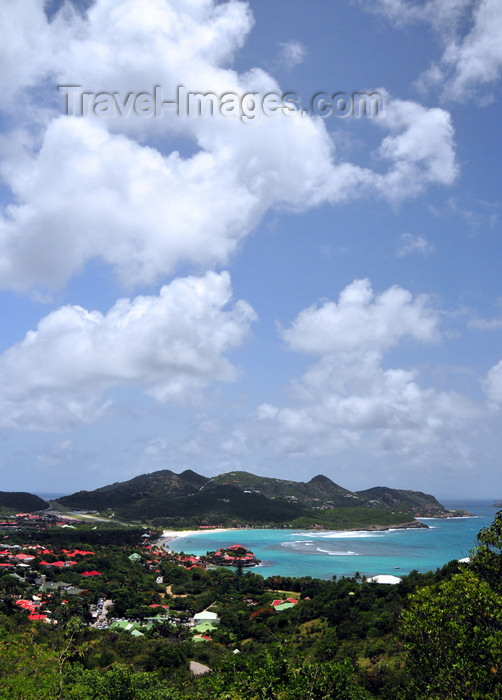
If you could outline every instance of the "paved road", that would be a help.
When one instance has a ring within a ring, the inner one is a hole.
[[[104,602],[102,611],[92,626],[95,627],[99,627],[100,625],[107,624],[107,617],[108,609],[113,605],[113,601],[110,599],[104,600]]]

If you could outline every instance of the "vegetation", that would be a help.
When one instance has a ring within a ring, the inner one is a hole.
[[[296,527],[366,527],[372,525],[389,526],[413,521],[417,513],[424,515],[444,515],[448,512],[434,497],[423,493],[379,487],[359,492],[351,492],[322,475],[316,476],[307,483],[256,476],[246,472],[232,472],[212,478],[203,477],[190,470],[177,474],[167,469],[89,491],[81,491],[60,499],[60,503],[67,507],[97,511],[101,514],[129,521],[149,522],[153,525],[192,528],[203,524],[216,526],[243,525],[279,527],[289,525]]]
[[[35,511],[48,508],[49,504],[41,498],[32,494],[24,492],[6,492],[0,491],[0,513],[4,515],[12,513],[23,512],[31,513]]]
[[[0,570],[0,698],[87,700],[233,700],[263,698],[290,700],[393,698],[400,700],[456,700],[460,698],[490,699],[502,697],[502,511],[491,526],[480,532],[470,564],[451,562],[434,573],[412,573],[396,585],[371,584],[360,577],[325,580],[276,576],[264,578],[248,570],[224,568],[206,569],[192,563],[192,557],[165,553],[154,545],[157,533],[140,529],[81,525],[73,530],[50,527],[9,532],[3,541],[9,543],[1,555],[7,563],[19,554],[32,557],[23,577],[13,576],[8,566]],[[37,599],[50,624],[25,610],[22,605],[34,605]],[[196,678],[189,670],[192,661],[212,669],[208,674]],[[54,564],[61,559],[75,562],[60,569]],[[105,615],[106,624],[99,624],[100,615]]]
[[[401,631],[406,643],[408,667],[416,697],[443,698],[502,698],[502,577],[502,512],[499,512],[491,526],[481,531],[478,536],[478,548],[469,566],[464,568],[444,581],[420,590],[410,598],[401,620]]]

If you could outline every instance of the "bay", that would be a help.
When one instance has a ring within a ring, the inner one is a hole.
[[[262,564],[250,570],[265,576],[279,575],[295,577],[306,576],[329,579],[333,576],[353,576],[356,572],[366,576],[381,574],[405,575],[414,570],[424,572],[437,569],[451,560],[467,557],[476,543],[476,536],[481,529],[491,524],[497,511],[492,505],[493,501],[449,501],[445,498],[442,502],[447,508],[466,509],[477,517],[441,519],[422,519],[429,529],[418,529],[392,530],[380,532],[356,531],[319,531],[296,529],[241,529],[237,531],[215,533],[207,532],[174,539],[169,546],[176,551],[201,555],[221,547],[240,544],[253,551]]]

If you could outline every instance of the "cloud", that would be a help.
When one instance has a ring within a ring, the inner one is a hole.
[[[75,306],[63,306],[42,319],[35,330],[0,356],[1,410],[0,427],[58,430],[96,419],[110,404],[102,395],[110,389],[123,386],[137,387],[159,401],[193,403],[199,401],[204,388],[214,381],[232,381],[237,375],[236,369],[224,355],[241,344],[256,316],[249,304],[239,300],[230,307],[231,287],[228,273],[217,274],[210,272],[203,277],[178,279],[163,287],[158,296],[139,296],[133,299],[121,299],[105,314]]]
[[[302,63],[306,55],[306,49],[299,41],[290,41],[283,43],[279,43],[280,51],[279,59],[286,69],[291,69]]]
[[[240,182],[234,165],[226,153],[212,154],[199,153],[190,159],[182,159],[176,151],[164,158],[156,149],[145,147],[121,135],[113,135],[98,125],[74,118],[61,117],[49,125],[41,151],[32,157],[8,164],[12,187],[24,203],[9,208],[0,228],[0,279],[3,285],[21,289],[34,285],[58,286],[64,283],[89,260],[99,257],[116,268],[124,284],[133,286],[173,272],[180,263],[188,261],[202,267],[225,262],[242,234],[249,229],[259,203],[254,195]],[[32,173],[26,177],[28,167]]]
[[[430,23],[435,30],[448,33],[456,30],[457,26],[462,19],[465,12],[472,4],[472,0],[426,0],[418,3],[408,0],[359,0],[359,4],[369,11],[383,15],[391,22],[399,26],[418,21]]]
[[[434,454],[436,459],[455,459],[464,445],[462,432],[468,429],[476,413],[475,409],[468,400],[454,392],[440,392],[419,386],[416,372],[399,369],[383,369],[375,355],[368,353],[360,356],[353,363],[337,361],[333,356],[324,358],[310,368],[295,386],[298,405],[282,408],[264,405],[260,409],[258,415],[269,438],[270,446],[278,452],[319,456],[334,456],[348,449],[375,456],[387,453],[409,459],[411,464],[420,464]]]
[[[11,143],[0,170],[19,202],[8,207],[0,221],[0,285],[22,290],[35,286],[60,286],[92,259],[100,258],[114,267],[123,283],[130,286],[153,282],[188,262],[203,268],[226,263],[242,238],[250,232],[269,208],[284,206],[299,210],[327,201],[334,203],[374,192],[395,200],[418,194],[431,181],[450,185],[456,174],[453,133],[448,115],[442,109],[428,110],[415,103],[393,100],[388,106],[381,125],[392,133],[384,138],[378,152],[379,160],[391,162],[388,171],[382,174],[348,163],[335,163],[333,148],[323,122],[299,116],[265,120],[257,127],[227,122],[225,131],[205,134],[206,148],[185,159],[175,151],[165,156],[153,147],[143,146],[124,135],[111,134],[103,124],[73,117],[60,117],[49,123],[41,149],[35,153]]]
[[[486,319],[475,317],[468,320],[468,328],[472,329],[483,330],[497,330],[502,329],[502,317],[495,317],[491,319]]]
[[[0,72],[0,105],[12,107],[12,99],[20,89],[33,86],[42,78],[48,69],[50,60],[50,53],[55,37],[44,12],[44,4],[39,0],[22,0],[18,2],[4,1],[0,6],[0,26],[4,29],[0,46],[0,64],[3,68]]]
[[[89,90],[146,89],[162,78],[175,77],[182,82],[186,75],[199,69],[201,80],[217,66],[229,63],[235,51],[240,48],[253,24],[252,15],[246,3],[235,1],[219,4],[211,0],[180,2],[176,0],[122,0],[119,4],[113,0],[95,0],[83,14],[70,3],[64,3],[50,21],[44,13],[45,0],[23,0],[1,4],[3,26],[9,27],[0,48],[1,65],[12,65],[13,70],[3,73],[1,98],[10,97],[17,91],[34,85],[37,79],[51,75],[60,83],[73,85],[83,82]],[[164,87],[170,87],[172,81],[166,81]],[[150,81],[147,86],[144,81],[149,75]]]
[[[428,183],[436,182],[446,185],[453,183],[458,173],[458,168],[455,157],[454,132],[450,114],[441,108],[426,108],[416,102],[399,100],[389,100],[382,120],[377,120],[377,124],[392,132],[384,138],[378,150],[378,155],[383,159],[391,162],[394,166],[374,184],[388,197],[398,199],[404,196],[411,196],[423,190]]]
[[[428,204],[429,210],[437,217],[456,217],[473,229],[488,228],[493,229],[497,224],[500,217],[499,212],[501,205],[497,202],[491,202],[484,200],[477,200],[473,202],[463,201],[461,205],[456,197],[448,197],[445,201],[443,206],[439,207]]]
[[[496,404],[502,404],[502,360],[501,360],[489,370],[486,377],[481,382],[483,388],[489,400]]]
[[[143,451],[145,456],[155,459],[161,459],[165,457],[165,453],[169,445],[168,441],[162,438],[151,438],[148,442]]]
[[[63,465],[68,463],[68,461],[74,457],[75,449],[75,443],[71,440],[66,440],[62,441],[59,441],[43,449],[37,456],[37,461],[45,465],[48,465],[53,468],[59,465]]]
[[[502,4],[497,0],[481,0],[474,8],[472,15],[473,26],[469,33],[458,41],[452,42],[446,47],[442,59],[442,65],[448,72],[449,81],[446,92],[449,97],[463,102],[471,96],[478,86],[493,83],[499,80],[502,72]]]
[[[499,0],[428,0],[423,3],[407,2],[403,0],[378,0],[378,2],[362,3],[369,11],[378,12],[397,25],[418,21],[426,22],[436,31],[445,47],[439,62],[432,64],[420,77],[416,84],[420,92],[432,87],[441,90],[446,98],[463,102],[479,92],[479,86],[493,84],[500,79],[502,72],[502,6]],[[484,104],[490,101],[490,97],[486,97],[478,104]]]
[[[425,344],[439,338],[439,314],[430,307],[427,297],[414,297],[401,287],[393,287],[378,295],[374,294],[367,279],[353,282],[341,292],[338,303],[327,301],[320,306],[304,309],[282,335],[292,350],[321,356],[293,385],[294,405],[281,408],[267,403],[260,406],[256,415],[256,429],[260,439],[276,452],[289,454],[319,456],[340,455],[345,449],[380,458],[383,454],[404,457],[412,464],[420,464],[432,458],[453,461],[466,453],[461,431],[467,429],[478,410],[468,399],[453,392],[442,392],[420,386],[418,373],[415,369],[385,368],[384,354],[408,338]]]
[[[485,331],[498,330],[502,329],[502,317],[500,313],[491,318],[486,318],[480,317],[476,312],[472,312],[468,321],[467,326],[470,329]],[[495,306],[501,309],[502,305],[502,298],[497,298],[495,301]]]
[[[429,307],[428,297],[424,296],[413,297],[411,293],[400,287],[394,286],[376,296],[368,279],[354,281],[340,293],[338,302],[326,301],[320,306],[312,306],[300,312],[289,328],[282,330],[282,336],[292,350],[315,355],[323,355],[333,353],[353,353],[362,350],[381,352],[394,346],[406,336],[424,342],[434,341],[439,337],[437,313]]]
[[[400,242],[397,251],[397,257],[403,257],[411,254],[418,253],[425,255],[429,254],[436,249],[429,243],[425,237],[408,233],[403,233],[400,238]]]
[[[46,43],[39,57],[25,36],[32,32],[31,18],[21,3],[8,5],[14,25],[23,28],[9,41],[27,49],[19,54],[19,78],[15,84],[21,108],[16,112],[9,97],[7,113],[17,124],[0,143],[2,159],[0,174],[13,196],[0,215],[0,286],[21,290],[62,286],[94,258],[110,264],[126,288],[158,282],[188,263],[200,270],[227,265],[240,243],[270,209],[305,210],[324,202],[336,203],[375,194],[394,202],[417,195],[431,184],[451,185],[457,174],[451,116],[444,110],[427,108],[415,102],[399,100],[386,94],[385,115],[367,120],[387,132],[374,155],[375,170],[340,160],[325,121],[298,113],[258,118],[249,124],[232,117],[177,117],[174,110],[162,117],[149,119],[134,115],[111,118],[64,116],[56,113],[57,84],[84,86],[84,90],[114,92],[124,97],[132,91],[152,91],[155,83],[163,88],[164,99],[173,98],[180,84],[190,91],[262,95],[282,92],[274,78],[258,68],[241,75],[229,68],[234,54],[243,44],[254,21],[247,3],[181,2],[174,0],[125,0],[120,3],[97,0],[83,16],[65,5],[50,22],[42,16],[42,1],[29,0],[39,10],[33,22]],[[183,155],[172,148],[181,136],[187,146]]]

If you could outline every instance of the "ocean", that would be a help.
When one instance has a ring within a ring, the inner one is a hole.
[[[69,494],[68,493],[68,492],[37,492],[36,495],[43,499],[47,501],[51,500],[55,500]]]
[[[378,532],[356,531],[317,531],[297,529],[244,529],[237,531],[218,533],[207,532],[173,540],[170,546],[176,551],[201,555],[218,548],[235,544],[241,544],[254,552],[262,564],[250,570],[264,576],[281,575],[295,577],[306,576],[329,579],[335,576],[352,576],[357,572],[368,577],[379,574],[405,575],[414,570],[424,572],[437,569],[451,560],[467,557],[476,543],[476,535],[482,528],[491,524],[498,509],[492,506],[493,501],[449,501],[445,498],[442,502],[447,508],[464,509],[472,513],[477,517],[444,519],[423,519],[430,529],[393,530]]]

